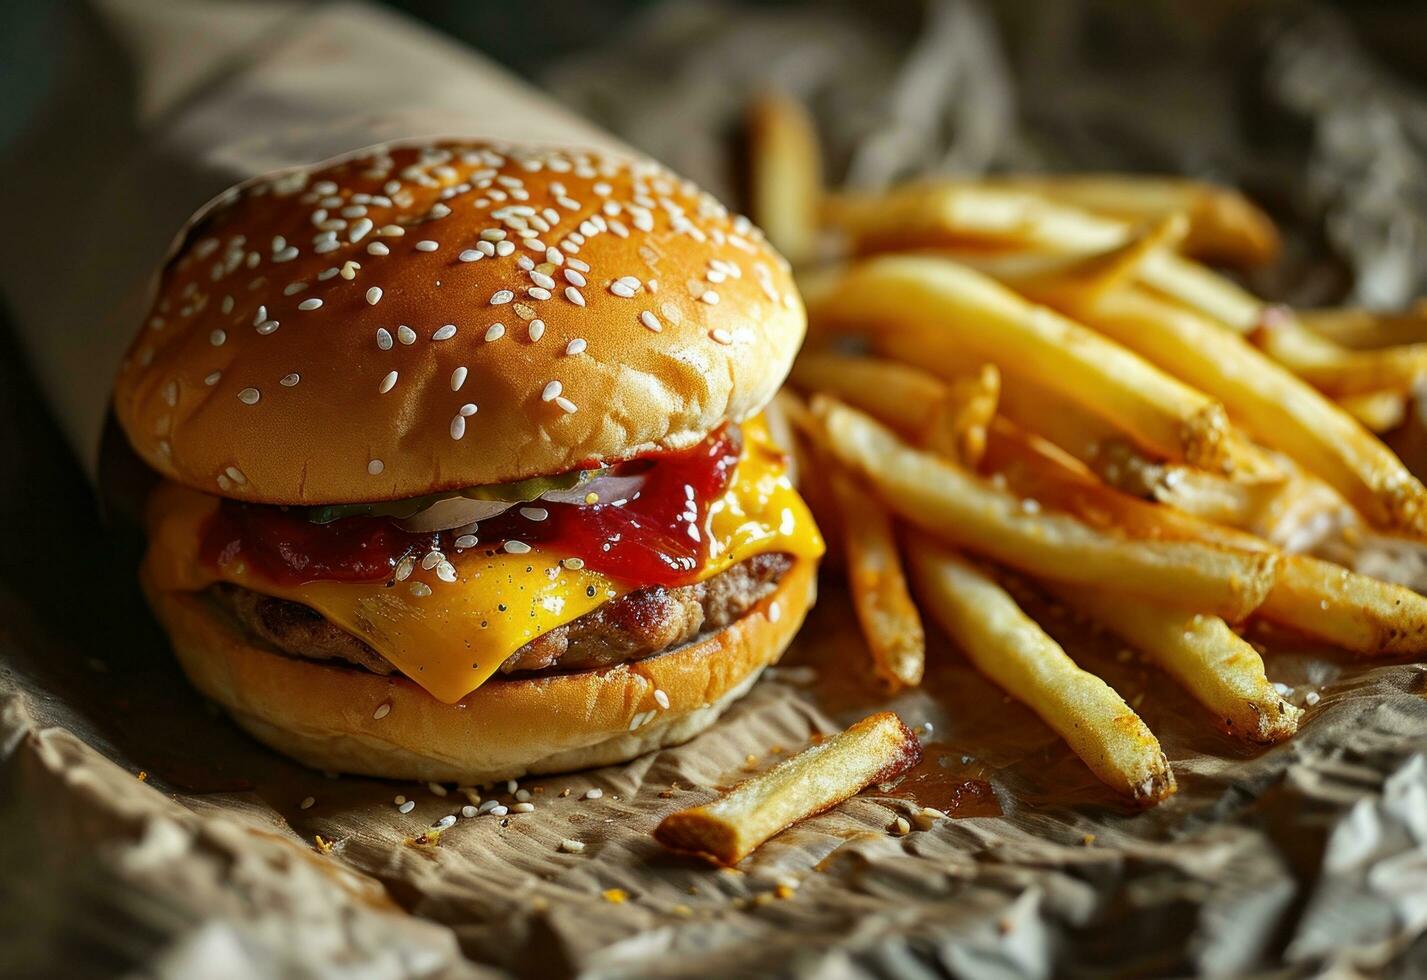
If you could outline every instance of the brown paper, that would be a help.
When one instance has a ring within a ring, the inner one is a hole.
[[[1181,792],[1152,812],[1136,813],[1102,786],[1044,725],[969,668],[959,654],[934,641],[925,686],[889,702],[875,696],[846,596],[829,576],[821,605],[786,659],[714,728],[691,742],[617,767],[526,782],[534,812],[462,819],[435,838],[428,828],[468,802],[456,789],[317,774],[264,750],[203,703],[185,683],[133,588],[133,554],[90,545],[79,552],[91,591],[64,574],[68,552],[36,559],[72,614],[41,621],[13,596],[0,591],[0,974],[194,976],[711,976],[774,973],[805,976],[1047,976],[1054,973],[1233,974],[1283,961],[1292,975],[1390,965],[1408,973],[1423,957],[1415,942],[1427,920],[1427,708],[1420,666],[1360,664],[1281,635],[1260,634],[1271,673],[1309,713],[1292,743],[1256,753],[1227,737],[1176,685],[1112,642],[1028,596],[1027,606],[1077,657],[1121,690],[1164,742]],[[127,65],[122,92],[92,83],[72,112],[122,108],[112,121],[93,125],[97,159],[53,151],[70,145],[62,131],[41,133],[32,146],[54,160],[11,198],[0,274],[47,395],[82,455],[93,449],[116,354],[130,336],[148,277],[184,217],[224,186],[269,168],[324,158],[381,139],[447,132],[606,141],[454,45],[366,7],[108,2],[94,6],[95,71]],[[871,791],[778,836],[731,873],[663,853],[649,834],[660,818],[795,752],[810,739],[888,705],[924,732],[928,760],[900,785]],[[922,803],[954,816],[899,838],[887,826]],[[44,220],[45,188],[60,188],[83,223]],[[514,802],[504,786],[482,795]]]

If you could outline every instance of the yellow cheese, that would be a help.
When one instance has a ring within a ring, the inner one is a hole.
[[[584,615],[635,587],[586,569],[566,568],[560,555],[532,543],[529,554],[490,554],[480,548],[446,556],[456,571],[456,582],[442,582],[434,571],[416,567],[409,578],[397,584],[320,581],[291,586],[276,582],[237,561],[216,569],[198,559],[203,523],[218,505],[218,499],[168,482],[158,488],[150,505],[148,571],[159,587],[175,591],[197,591],[220,579],[269,596],[300,602],[359,638],[439,700],[453,704],[488,679],[510,654],[536,637]],[[809,512],[788,478],[783,453],[772,443],[761,418],[743,425],[744,451],[725,493],[710,504],[706,527],[710,555],[700,577],[705,579],[756,554],[782,552],[805,558],[819,558],[824,546]]]

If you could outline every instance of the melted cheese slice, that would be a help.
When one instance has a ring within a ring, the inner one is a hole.
[[[587,569],[569,569],[562,564],[563,556],[533,543],[529,554],[491,554],[479,549],[446,556],[458,573],[453,584],[418,566],[406,581],[394,584],[320,581],[295,586],[278,583],[238,561],[219,569],[199,560],[202,525],[218,506],[218,499],[169,482],[155,490],[149,506],[149,549],[144,562],[157,587],[174,591],[197,591],[222,580],[256,592],[304,604],[363,641],[439,700],[453,704],[486,681],[512,653],[538,636],[571,621],[636,588]],[[790,482],[783,455],[760,418],[743,424],[744,452],[722,497],[710,503],[707,524],[710,556],[698,579],[705,579],[757,554],[780,552],[811,560],[821,556],[824,545],[807,508]]]

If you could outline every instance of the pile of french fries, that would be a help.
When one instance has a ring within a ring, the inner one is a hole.
[[[1427,537],[1427,489],[1374,433],[1398,424],[1427,365],[1427,309],[1388,318],[1359,311],[1297,311],[1266,303],[1200,261],[1247,267],[1275,259],[1279,237],[1270,219],[1235,191],[1190,180],[1109,176],[938,180],[866,196],[823,192],[815,133],[798,104],[773,96],[755,105],[750,135],[754,218],[794,263],[809,310],[810,340],[778,402],[799,435],[808,497],[842,546],[853,600],[878,675],[892,689],[919,683],[925,663],[924,611],[985,676],[1034,710],[1104,782],[1140,805],[1153,805],[1175,791],[1174,773],[1154,735],[1114,688],[1078,665],[1015,601],[1007,579],[1026,580],[1136,649],[1186,689],[1225,730],[1252,743],[1276,743],[1294,734],[1302,712],[1274,689],[1258,649],[1240,634],[1256,618],[1368,658],[1427,653],[1427,598],[1295,550],[1323,526],[1421,541]]]

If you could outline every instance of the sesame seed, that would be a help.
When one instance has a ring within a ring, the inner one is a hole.
[[[550,514],[545,508],[535,507],[522,507],[518,510],[522,516],[531,521],[538,522],[546,520]]]
[[[487,330],[484,336],[485,342],[492,342],[501,338],[505,333],[505,326],[498,322],[491,325]]]
[[[392,706],[390,702],[384,702],[376,708],[372,716],[374,720],[380,720],[386,717],[392,711]]]
[[[308,283],[300,281],[294,281],[283,288],[283,296],[289,296],[294,295],[308,288]]]
[[[209,337],[211,345],[216,347],[221,346],[226,342],[227,336],[225,331],[221,329],[216,329],[211,332]]]
[[[281,386],[290,388],[296,386],[300,380],[300,374],[293,372],[282,377],[279,382]]]
[[[730,333],[726,329],[720,328],[714,328],[710,333],[710,337],[717,342],[721,344],[728,345],[732,344],[733,339]]]
[[[449,561],[443,560],[436,567],[436,575],[442,582],[453,583],[457,580],[457,574],[455,568]]]
[[[563,274],[567,281],[572,285],[579,287],[584,287],[588,282],[581,273],[572,268],[566,268]]]
[[[524,554],[529,553],[531,549],[529,545],[517,540],[511,540],[504,543],[503,550],[510,554]]]
[[[450,386],[452,391],[459,391],[464,384],[468,374],[468,369],[464,366],[459,366],[453,370],[450,380]]]
[[[480,241],[476,243],[476,249],[479,254],[485,256],[496,256],[496,246],[492,242],[486,241]]]
[[[405,230],[402,226],[395,224],[388,224],[379,229],[379,234],[385,237],[401,237],[405,235]]]
[[[514,252],[515,248],[514,244],[508,241],[503,241],[496,244],[495,249],[497,255],[503,257],[508,256]]]
[[[520,802],[515,804],[510,808],[513,813],[527,813],[535,811],[535,807],[532,803],[526,802]]]
[[[577,406],[568,398],[562,396],[555,399],[556,405],[563,411],[568,414],[574,414],[577,410]]]
[[[484,257],[482,252],[472,249],[466,249],[459,253],[458,260],[464,263],[468,263],[478,261]]]
[[[531,279],[535,284],[548,290],[555,288],[555,280],[551,277],[543,273],[536,271],[531,271],[529,274]]]
[[[259,390],[252,387],[241,389],[237,396],[240,401],[250,406],[257,404],[261,396]]]
[[[347,281],[354,281],[357,272],[361,267],[360,263],[353,260],[347,260],[342,266],[339,273],[342,278]]]
[[[527,295],[538,300],[547,300],[551,298],[552,294],[548,289],[536,286],[527,289]]]
[[[385,244],[375,240],[368,245],[366,251],[370,254],[376,256],[386,256],[390,254],[390,248]]]
[[[582,338],[574,338],[566,345],[565,354],[568,356],[573,356],[584,352],[587,347],[587,342]]]
[[[556,266],[561,266],[564,262],[564,254],[557,249],[553,248],[546,248],[546,260],[550,263]]]
[[[583,794],[583,798],[589,800],[601,799],[603,795],[603,790],[599,788],[593,788],[588,790]]]
[[[407,800],[398,807],[399,812],[403,814],[409,814],[416,806],[415,801],[411,800]]]
[[[557,847],[561,852],[570,853],[583,853],[586,846],[583,842],[573,839],[562,839]]]
[[[494,816],[501,817],[508,815],[510,811],[507,806],[498,804],[490,809],[489,813]]]
[[[469,533],[461,535],[455,539],[454,543],[457,549],[467,549],[475,546],[478,542],[478,538],[474,535]]]
[[[509,290],[499,290],[490,297],[489,305],[502,305],[511,302],[514,298],[514,293]]]
[[[379,475],[384,471],[384,462],[377,458],[372,458],[367,465],[367,470],[369,474],[374,476]]]
[[[719,294],[712,290],[707,290],[699,297],[700,301],[710,305],[716,305],[719,301]]]
[[[609,289],[614,294],[623,298],[633,298],[635,294],[635,290],[629,286],[622,280],[616,280],[610,284]]]
[[[562,383],[557,380],[551,380],[544,388],[542,392],[542,401],[549,402],[560,396],[563,389]]]
[[[640,321],[645,327],[654,332],[661,332],[662,326],[656,315],[650,311],[646,310],[640,314]]]
[[[258,324],[255,329],[261,335],[265,336],[269,335],[277,330],[279,326],[279,320],[268,319]]]
[[[447,205],[438,202],[431,207],[429,211],[430,216],[437,219],[446,217],[451,213],[451,209]]]
[[[398,377],[398,373],[395,369],[385,375],[379,385],[379,393],[385,394],[392,390],[396,384]]]
[[[436,330],[433,334],[431,339],[434,341],[445,341],[455,336],[457,332],[457,327],[453,324],[446,324]]]
[[[221,371],[217,371],[215,370],[204,378],[204,384],[209,387],[216,385],[221,378]]]
[[[417,335],[413,329],[407,325],[402,324],[398,326],[397,337],[402,345],[409,346],[415,343],[417,339]]]
[[[323,306],[323,300],[316,297],[312,297],[299,302],[298,309],[302,311],[310,311],[318,309]]]
[[[415,248],[419,251],[426,252],[434,252],[438,250],[439,245],[435,240],[420,240],[415,244]]]
[[[473,403],[465,403],[459,410],[459,414],[464,417],[469,417],[477,413],[478,407]]]
[[[464,416],[458,414],[451,419],[449,429],[450,435],[453,440],[459,440],[463,438],[466,428],[466,420]]]
[[[393,343],[393,339],[391,334],[386,328],[382,327],[377,329],[376,334],[376,342],[380,350],[386,351],[391,350]]]
[[[530,322],[528,326],[529,339],[533,342],[539,342],[545,331],[545,325],[543,320],[535,319]]]
[[[395,571],[394,577],[396,581],[405,581],[411,574],[415,567],[415,562],[412,557],[408,556],[401,560]]]
[[[431,570],[444,559],[441,551],[433,549],[423,556],[420,564],[423,570]]]
[[[374,227],[374,223],[370,218],[362,217],[352,225],[349,231],[349,242],[354,243],[358,242],[368,234]]]
[[[300,810],[307,810],[314,806],[316,801],[314,797],[308,796],[303,799],[300,804]]]
[[[467,819],[474,818],[478,812],[477,807],[473,805],[467,804],[462,807],[460,812],[462,817]]]
[[[368,304],[374,306],[379,302],[383,294],[381,287],[373,286],[366,291],[365,297]]]
[[[420,598],[429,597],[432,593],[430,586],[422,582],[418,581],[412,583],[409,587],[410,593],[414,596]]]
[[[319,255],[329,253],[336,250],[342,246],[334,239],[328,239],[317,244],[314,248],[314,252]]]
[[[567,286],[564,291],[565,297],[571,302],[578,306],[585,307],[585,300],[581,292],[573,286]]]
[[[572,570],[578,570],[584,568],[584,563],[583,559],[576,557],[570,557],[562,560],[561,564],[566,568]]]
[[[670,706],[670,700],[666,692],[662,690],[656,689],[653,694],[654,699],[661,709],[668,710]]]

